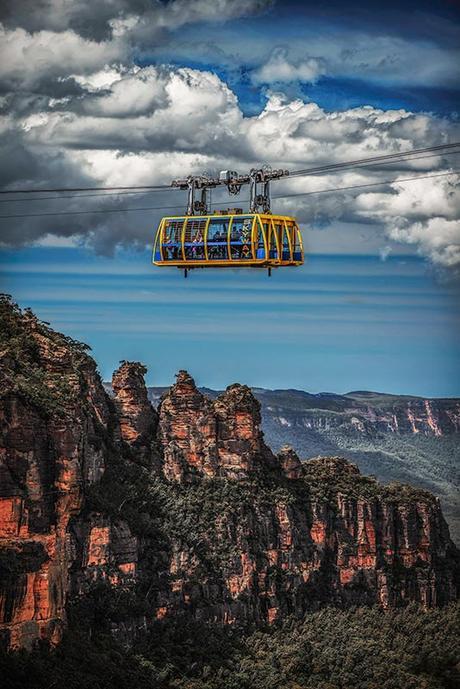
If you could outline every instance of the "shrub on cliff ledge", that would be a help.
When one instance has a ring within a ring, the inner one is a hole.
[[[40,348],[36,339],[31,333],[48,342],[51,349],[62,347],[72,357],[74,373],[78,375],[78,366],[83,358],[88,358],[87,354],[88,346],[53,330],[45,323],[36,317],[30,309],[21,310],[8,295],[0,294],[0,362],[1,366],[2,394],[17,393],[25,400],[32,403],[39,411],[46,415],[59,415],[65,410],[66,404],[72,396],[72,388],[62,374],[46,370],[41,359]]]

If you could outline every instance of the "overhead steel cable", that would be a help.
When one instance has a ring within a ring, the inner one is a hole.
[[[83,199],[97,197],[106,197],[128,195],[135,195],[153,193],[159,191],[159,189],[147,189],[139,190],[112,192],[102,192],[83,194],[58,195],[54,196],[34,197],[7,199],[0,199],[0,204],[4,203],[33,202],[47,200],[72,199],[75,198]],[[166,189],[162,189],[162,191],[182,191],[178,188],[167,187]]]
[[[311,168],[307,168],[303,170],[295,170],[289,173],[289,177],[300,176],[306,176],[311,174],[315,174],[332,171],[349,167],[356,167],[371,164],[389,162],[396,159],[396,162],[403,162],[409,157],[418,154],[438,151],[440,156],[442,151],[460,147],[460,141],[453,143],[429,147],[422,149],[415,149],[411,151],[383,155],[332,164]]]
[[[316,190],[314,191],[293,193],[291,194],[275,195],[271,198],[277,198],[279,199],[300,196],[305,196],[326,193],[337,191],[344,191],[363,188],[372,187],[389,184],[396,184],[419,180],[420,179],[426,179],[438,177],[443,177],[451,175],[456,175],[460,174],[460,170],[453,170],[448,172],[437,173],[426,175],[419,175],[407,178],[403,178],[363,184],[352,185],[336,188]]]
[[[459,174],[460,170],[451,170],[451,171],[426,175],[419,175],[406,178],[387,180],[372,183],[346,186],[298,193],[278,195],[273,197],[279,199],[286,198],[336,192],[394,184],[400,184],[425,179],[450,176]],[[0,219],[30,218],[60,216],[101,214],[125,212],[137,212],[157,210],[172,210],[183,209],[183,205],[179,206],[174,206],[130,208],[99,209],[84,211],[71,211],[30,214],[22,214],[0,215]],[[223,202],[218,202],[211,204],[214,206],[221,206]],[[247,202],[248,198],[242,202]]]
[[[97,197],[106,197],[128,195],[141,195],[160,191],[160,188],[148,189],[143,188],[138,190],[101,192],[93,193],[47,196],[38,196],[40,197],[29,196],[24,198],[4,199],[0,199],[0,204],[5,203],[34,202],[48,200],[54,200],[80,198],[83,199]],[[438,152],[425,155],[419,155],[412,157],[407,157],[402,160],[389,160],[386,164],[396,164],[399,162],[412,162],[440,156]],[[459,150],[450,150],[442,154],[443,156],[456,155],[460,154],[460,143]],[[178,192],[182,190],[178,187],[162,187],[161,191],[173,191]],[[291,178],[295,177],[294,173],[292,173],[283,180],[286,182]],[[378,163],[369,163],[366,167],[378,166]],[[364,166],[355,166],[357,167],[364,167]]]
[[[452,142],[454,143],[445,144],[418,149],[414,149],[404,152],[400,152],[347,161],[293,171],[289,173],[289,177],[305,176],[343,169],[393,161],[396,162],[403,162],[418,154],[437,152],[441,156],[441,152],[460,147],[460,142]],[[164,191],[173,189],[172,185],[131,185],[133,186],[103,187],[88,187],[33,189],[28,188],[24,189],[0,190],[0,195],[13,194],[22,194],[58,193],[99,192],[149,191]],[[226,184],[223,182],[218,184]]]
[[[171,185],[146,185],[142,186],[138,185],[131,185],[133,186],[95,187],[56,188],[36,189],[26,189],[0,190],[0,194],[17,194],[21,193],[25,194],[46,193],[72,192],[111,191],[123,191],[128,190],[132,191],[137,190],[147,190],[152,191],[171,190]]]

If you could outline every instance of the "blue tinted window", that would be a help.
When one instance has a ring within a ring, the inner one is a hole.
[[[282,256],[283,260],[290,260],[290,247],[288,233],[291,230],[286,228],[283,223],[280,227],[280,231],[282,232]]]
[[[204,238],[206,227],[206,218],[188,218],[185,229],[184,238],[184,249],[186,260],[205,260]]]
[[[252,233],[253,217],[240,217],[238,216],[233,219],[230,238],[231,258],[234,260],[241,260],[253,258],[252,244]]]
[[[209,223],[207,243],[208,257],[211,260],[220,260],[228,258],[228,231],[230,218],[226,217],[221,217],[217,216],[212,218]]]
[[[264,224],[267,235],[269,238],[269,258],[276,259],[278,258],[278,248],[277,244],[276,237],[277,226],[270,223]]]
[[[163,231],[162,250],[163,260],[169,260],[173,261],[182,259],[181,242],[184,219],[169,220],[166,220]]]

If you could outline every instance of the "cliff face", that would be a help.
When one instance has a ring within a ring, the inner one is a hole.
[[[1,391],[0,418],[2,438],[0,453],[0,535],[3,550],[1,578],[0,617],[3,627],[8,630],[9,643],[14,646],[22,646],[39,637],[58,641],[65,621],[65,605],[69,587],[69,568],[72,562],[72,547],[69,532],[69,521],[82,510],[85,487],[101,479],[107,455],[103,434],[107,432],[111,416],[109,401],[103,391],[93,360],[85,354],[83,347],[57,334],[52,334],[30,313],[20,314],[7,304],[2,303],[2,325],[3,337],[0,370],[0,385]]]
[[[285,394],[280,395],[275,391],[260,391],[259,395],[264,404],[264,410],[268,423],[280,428],[309,430],[323,433],[339,430],[352,434],[373,437],[380,434],[438,437],[460,433],[460,401],[456,399],[430,399],[401,397],[376,393],[350,393],[346,396],[334,395],[312,395],[295,391],[279,391]]]
[[[155,619],[180,614],[211,622],[267,624],[321,605],[378,604],[386,608],[416,601],[426,606],[442,605],[455,598],[458,558],[437,500],[430,493],[401,486],[385,487],[359,473],[355,466],[339,458],[323,457],[301,464],[293,449],[286,447],[276,457],[263,441],[259,404],[246,386],[232,385],[213,401],[198,391],[191,376],[181,370],[173,387],[163,395],[157,414],[148,402],[141,364],[124,362],[113,377],[114,400],[107,397],[93,363],[82,347],[2,300],[2,319],[0,412],[2,435],[0,462],[0,629],[9,647],[31,646],[39,637],[58,643],[65,624],[69,600],[84,600],[98,584],[118,592],[111,631],[127,640]],[[128,595],[130,603],[122,607],[120,601]]]

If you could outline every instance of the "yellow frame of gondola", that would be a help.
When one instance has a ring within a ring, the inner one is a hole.
[[[162,218],[156,234],[153,250],[152,263],[158,266],[166,266],[184,268],[214,266],[218,267],[283,266],[295,266],[302,265],[304,261],[304,252],[301,232],[294,217],[266,214],[243,213],[241,214],[215,214],[199,216],[170,216]],[[253,219],[251,227],[251,239],[252,257],[244,259],[231,259],[231,232],[234,219],[245,218],[249,217]],[[212,219],[229,220],[227,232],[227,251],[228,257],[224,259],[209,258],[208,249],[208,237],[209,225]],[[185,233],[188,220],[206,220],[203,241],[205,258],[195,259],[187,258],[185,254]],[[167,260],[163,258],[164,234],[166,223],[170,221],[182,221],[180,233],[180,251],[183,259],[175,260]],[[265,254],[265,258],[256,258],[258,240],[257,229],[259,229],[263,238]],[[283,237],[284,233],[288,240],[290,259],[282,259],[283,251]],[[277,258],[269,258],[271,233],[275,238]],[[295,261],[293,257],[296,231],[298,238],[298,243],[301,259]],[[161,261],[155,260],[158,244],[160,244]],[[279,237],[274,225],[280,225],[283,229]],[[269,227],[269,233],[265,232],[264,223]]]

